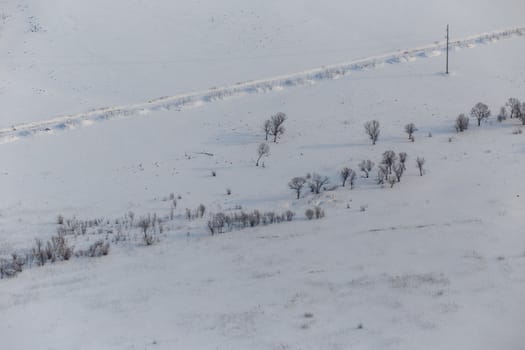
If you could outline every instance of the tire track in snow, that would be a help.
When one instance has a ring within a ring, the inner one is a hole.
[[[95,122],[126,117],[136,115],[141,115],[160,110],[179,110],[198,107],[202,104],[233,97],[237,97],[248,94],[276,91],[289,87],[309,85],[319,81],[336,79],[352,72],[372,69],[388,64],[396,64],[404,62],[410,62],[416,59],[437,56],[441,54],[446,48],[446,42],[438,42],[433,44],[342,63],[324,66],[300,72],[264,79],[238,83],[232,85],[208,89],[203,91],[164,97],[137,104],[102,108],[72,115],[62,116],[43,121],[20,124],[7,128],[0,129],[0,144],[12,142],[24,137],[58,130],[62,130],[91,125]],[[450,48],[469,48],[474,47],[478,44],[485,44],[504,39],[525,35],[525,27],[519,27],[508,29],[483,33],[450,42]]]

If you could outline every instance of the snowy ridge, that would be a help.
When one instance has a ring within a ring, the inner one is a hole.
[[[283,75],[270,78],[239,83],[227,86],[213,88],[203,91],[158,98],[144,103],[124,106],[107,107],[76,114],[58,117],[43,121],[15,125],[9,128],[0,129],[0,144],[12,142],[22,137],[59,130],[91,125],[93,122],[149,113],[158,110],[178,110],[197,107],[203,104],[230,97],[237,97],[247,94],[268,92],[294,86],[308,85],[319,81],[336,79],[353,71],[372,69],[387,64],[393,64],[412,61],[418,58],[433,57],[441,54],[446,47],[445,41],[432,44],[343,63],[329,65],[291,74]],[[478,34],[450,42],[450,48],[470,48],[478,44],[484,44],[525,34],[525,27],[506,29]]]

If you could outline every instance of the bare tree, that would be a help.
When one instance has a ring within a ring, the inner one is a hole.
[[[397,156],[395,152],[391,150],[388,150],[383,153],[383,155],[382,164],[386,165],[388,171],[388,175],[392,173],[392,168],[394,164],[397,159]]]
[[[367,179],[369,176],[370,171],[372,170],[375,164],[370,160],[364,160],[359,163],[359,169],[364,173]]]
[[[344,188],[346,183],[348,179],[349,184],[350,182],[350,187],[352,190],[356,177],[356,172],[351,169],[347,167],[344,167],[340,172],[340,176],[342,181],[342,185]]]
[[[520,108],[519,109],[517,113],[517,118],[521,120],[523,126],[524,124],[525,126],[525,102],[523,103],[522,103]]]
[[[374,146],[380,134],[380,125],[378,121],[374,120],[365,123],[364,126],[366,132],[373,144]]]
[[[268,144],[266,143],[260,143],[257,149],[258,157],[256,162],[256,166],[259,166],[259,162],[262,157],[264,156],[268,156],[269,154],[270,148]]]
[[[402,181],[401,180],[402,175],[403,175],[405,168],[403,163],[399,162],[400,163],[396,163],[393,168],[395,174],[398,182]]]
[[[497,117],[497,121],[500,122],[502,122],[506,120],[508,115],[507,112],[506,108],[503,105],[500,109],[500,111]]]
[[[521,113],[520,102],[517,98],[509,98],[509,99],[506,104],[507,107],[508,105],[510,112],[510,118],[518,118],[520,113]]]
[[[410,123],[405,125],[405,131],[408,135],[408,139],[411,140],[412,140],[413,136],[413,133],[418,130],[415,125],[414,123]]]
[[[271,120],[271,124],[270,133],[274,138],[273,142],[275,143],[277,142],[277,138],[284,133],[285,129],[283,125],[286,119],[286,114],[279,112],[271,117],[270,122]]]
[[[152,224],[152,222],[151,218],[148,214],[148,217],[143,217],[139,220],[138,225],[138,227],[142,230],[144,243],[148,246],[153,244],[154,240],[153,237],[154,236],[147,232]]]
[[[406,170],[406,166],[405,165],[407,158],[407,154],[404,152],[400,152],[399,155],[399,161],[403,168],[403,170]]]
[[[420,175],[421,176],[423,176],[424,171],[423,167],[425,163],[425,159],[421,157],[417,157],[416,162],[417,168],[419,169]]]
[[[350,189],[353,189],[356,177],[357,177],[356,172],[351,169],[350,168],[350,173],[348,179],[348,180],[350,184]]]
[[[303,177],[294,177],[288,184],[289,188],[295,191],[298,200],[300,197],[301,191],[304,186],[306,183],[306,179]]]
[[[384,184],[388,177],[388,170],[386,166],[387,165],[381,164],[379,166],[378,164],[377,183],[380,184]]]
[[[316,194],[319,194],[323,186],[328,183],[329,179],[325,176],[322,176],[316,173],[313,173],[310,180],[309,181],[309,185],[312,192]]]
[[[491,114],[491,113],[487,105],[480,102],[479,101],[471,110],[470,115],[475,118],[476,118],[478,122],[478,126],[482,125],[481,124],[481,121],[488,118]]]
[[[389,175],[387,179],[388,183],[389,183],[391,188],[393,187],[396,182],[396,176],[393,175]]]
[[[468,129],[469,124],[469,120],[464,114],[460,114],[457,118],[455,123],[455,127],[457,132],[462,132]]]
[[[272,124],[270,120],[269,119],[265,121],[263,125],[263,130],[265,133],[265,141],[268,141],[268,136],[269,136],[271,132],[271,128]]]

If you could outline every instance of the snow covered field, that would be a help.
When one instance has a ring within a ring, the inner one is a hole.
[[[451,51],[451,76],[443,75],[444,57],[435,49],[373,64],[375,69],[354,70],[338,79],[291,85],[200,104],[194,108],[154,108],[125,118],[67,124],[54,123],[48,132],[14,134],[11,125],[36,123],[105,106],[141,104],[151,99],[277,76],[409,49],[443,40],[443,25],[450,22],[455,38],[523,26],[521,1],[462,1],[458,2],[378,1],[287,2],[205,1],[168,2],[121,1],[80,3],[56,0],[43,3],[8,0],[0,11],[1,64],[0,99],[2,106],[0,128],[5,128],[0,149],[0,256],[32,247],[35,237],[47,239],[56,232],[56,216],[115,221],[131,210],[138,217],[151,213],[170,216],[170,192],[178,196],[175,214],[155,245],[145,248],[135,230],[127,241],[111,245],[110,255],[95,259],[84,258],[27,269],[12,279],[0,279],[0,349],[406,349],[524,349],[525,238],[522,233],[525,187],[519,176],[524,170],[525,138],[512,132],[521,124],[513,119],[498,124],[493,116],[478,129],[473,119],[466,133],[455,133],[453,120],[479,102],[487,103],[495,115],[509,97],[525,98],[525,41],[518,31],[510,37],[470,42]],[[400,184],[378,186],[375,170],[369,179],[358,177],[354,189],[340,187],[317,195],[306,193],[297,201],[286,183],[293,177],[313,172],[328,176],[332,185],[339,185],[338,173],[345,165],[356,170],[360,160],[369,159],[378,164],[384,150],[408,153],[407,170]],[[210,236],[204,218],[187,221],[184,209],[194,209],[202,202],[210,213],[235,209],[296,212],[294,221]],[[262,122],[275,112],[286,112],[285,135],[271,147],[262,167],[255,167],[257,145],[264,140]],[[363,129],[363,123],[374,118],[382,124],[378,143],[372,146]],[[102,236],[113,242],[115,233],[68,237],[79,248]],[[326,218],[307,222],[303,212],[317,204],[326,211]],[[409,142],[402,128],[411,121],[416,124],[415,142]],[[416,156],[426,158],[424,177],[415,169]]]

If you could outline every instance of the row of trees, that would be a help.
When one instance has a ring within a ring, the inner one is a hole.
[[[498,122],[503,122],[508,118],[512,119],[514,118],[520,120],[523,126],[525,123],[525,103],[520,102],[517,98],[509,98],[505,105],[501,107],[497,117]],[[470,117],[475,119],[477,121],[477,125],[480,126],[483,121],[488,119],[492,114],[489,108],[486,104],[479,102],[473,106],[470,112]],[[456,118],[455,125],[456,132],[462,132],[468,129],[469,125],[469,118],[465,114],[461,114]]]
[[[383,153],[381,162],[377,165],[377,183],[382,184],[389,183],[392,187],[396,182],[400,182],[403,175],[406,170],[406,164],[408,156],[404,151],[397,154],[393,150],[388,150]],[[314,173],[301,177],[301,176],[292,178],[288,183],[288,187],[294,191],[297,199],[299,199],[304,188],[309,188],[311,193],[319,194],[324,187],[330,182],[328,177]],[[339,171],[339,177],[341,182],[341,186],[345,187],[348,183],[351,190],[354,186],[357,176],[357,172],[347,166]],[[375,163],[370,160],[363,160],[358,164],[359,170],[363,173],[362,178],[368,178],[374,168]],[[418,168],[420,176],[423,176],[424,172],[425,159],[421,157],[416,157],[416,167]]]

